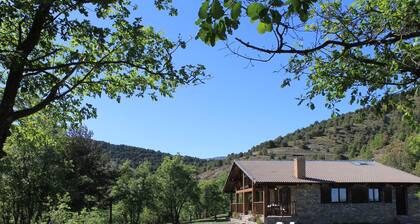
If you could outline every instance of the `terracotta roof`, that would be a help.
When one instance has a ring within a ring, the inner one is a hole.
[[[321,183],[325,182],[342,183],[413,183],[420,184],[420,177],[408,173],[373,161],[306,161],[306,178],[302,179],[294,177],[293,172],[293,161],[235,161],[234,163],[255,183]]]

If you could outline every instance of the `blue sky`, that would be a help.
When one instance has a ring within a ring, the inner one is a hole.
[[[317,100],[317,108],[313,111],[303,105],[298,107],[296,98],[304,92],[304,82],[296,83],[288,88],[280,88],[281,81],[284,76],[283,72],[276,73],[281,64],[287,63],[287,56],[277,57],[269,63],[255,63],[251,66],[244,60],[231,55],[222,43],[213,48],[199,41],[194,39],[197,29],[195,22],[200,1],[178,1],[174,2],[180,13],[177,17],[167,17],[167,13],[156,11],[150,2],[142,1],[138,3],[140,9],[134,14],[142,16],[145,24],[154,26],[156,30],[164,32],[167,37],[174,39],[180,34],[186,39],[193,38],[189,43],[187,49],[177,52],[175,56],[176,65],[203,63],[212,77],[205,85],[180,87],[172,98],[159,98],[158,102],[145,98],[123,99],[119,104],[106,98],[90,100],[98,109],[98,118],[86,121],[86,125],[93,131],[95,139],[107,141],[116,144],[124,144],[154,149],[174,154],[178,153],[203,158],[207,158],[245,151],[259,143],[288,133],[317,121],[330,118],[332,112],[322,107],[323,103],[323,98]],[[254,26],[246,24],[234,35],[248,38],[251,41],[269,44],[270,35],[257,35]],[[342,112],[353,111],[357,107],[344,104],[339,104]]]

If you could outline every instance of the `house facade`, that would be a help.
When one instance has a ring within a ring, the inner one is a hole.
[[[288,223],[293,222],[301,224],[369,223],[373,224],[404,223],[420,224],[420,200],[415,194],[420,191],[420,177],[371,161],[305,161],[303,157],[290,161],[234,161],[224,188],[224,192],[231,193],[231,213],[233,218],[246,222],[259,219],[265,223],[274,224],[278,222]]]

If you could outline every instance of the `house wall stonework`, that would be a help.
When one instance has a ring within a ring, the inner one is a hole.
[[[407,213],[409,217],[415,221],[415,223],[419,223],[420,224],[420,197],[419,199],[416,195],[417,192],[420,192],[420,187],[418,186],[413,185],[413,186],[408,187],[407,192],[407,200],[408,208]]]
[[[386,203],[382,202],[374,203],[330,203],[322,204],[320,201],[320,185],[301,185],[296,188],[296,206],[298,218],[300,223],[310,223],[314,224],[317,223],[321,224],[334,223],[346,223],[350,222],[357,223],[393,223],[396,211],[396,207],[395,203]],[[395,202],[395,196],[393,192],[393,202]]]
[[[403,221],[402,223],[415,223],[420,224],[420,200],[414,195],[419,186],[412,186],[407,189],[407,216],[396,216],[395,189],[392,187],[392,203],[379,202],[371,203],[321,203],[321,196],[320,185],[314,184],[304,184],[302,185],[296,185],[292,187],[292,201],[296,203],[296,213],[295,217],[267,217],[265,223],[270,224],[274,224],[280,221],[287,223],[290,221],[294,221],[300,224],[329,224],[352,223],[361,223],[384,224],[400,223],[399,221]]]

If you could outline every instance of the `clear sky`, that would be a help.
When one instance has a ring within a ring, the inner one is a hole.
[[[193,40],[197,30],[195,23],[200,1],[189,1],[175,0],[175,4],[180,14],[176,17],[170,17],[164,12],[159,12],[153,8],[150,1],[142,1],[138,3],[139,11],[134,13],[143,16],[144,24],[154,26],[156,30],[164,32],[167,37],[174,39],[180,34],[186,39],[193,38],[189,43],[187,49],[177,52],[175,56],[176,65],[203,63],[212,77],[205,85],[180,87],[172,98],[159,98],[158,102],[145,98],[123,99],[120,104],[105,98],[90,100],[98,109],[98,118],[86,121],[86,125],[93,131],[95,139],[107,141],[116,144],[123,144],[153,149],[174,154],[178,153],[203,158],[208,158],[246,151],[253,146],[263,141],[268,140],[306,126],[316,121],[330,118],[332,112],[322,107],[324,99],[318,99],[316,109],[312,111],[304,105],[298,106],[295,98],[302,94],[305,87],[303,82],[297,83],[288,88],[280,88],[283,72],[276,73],[281,64],[287,63],[287,56],[278,57],[270,63],[255,63],[251,67],[246,60],[231,56],[222,43],[214,47],[208,46],[198,40]],[[234,36],[240,36],[261,43],[269,43],[270,35],[257,35],[253,25],[247,25]],[[353,111],[356,107],[341,103],[340,108],[342,112]]]

